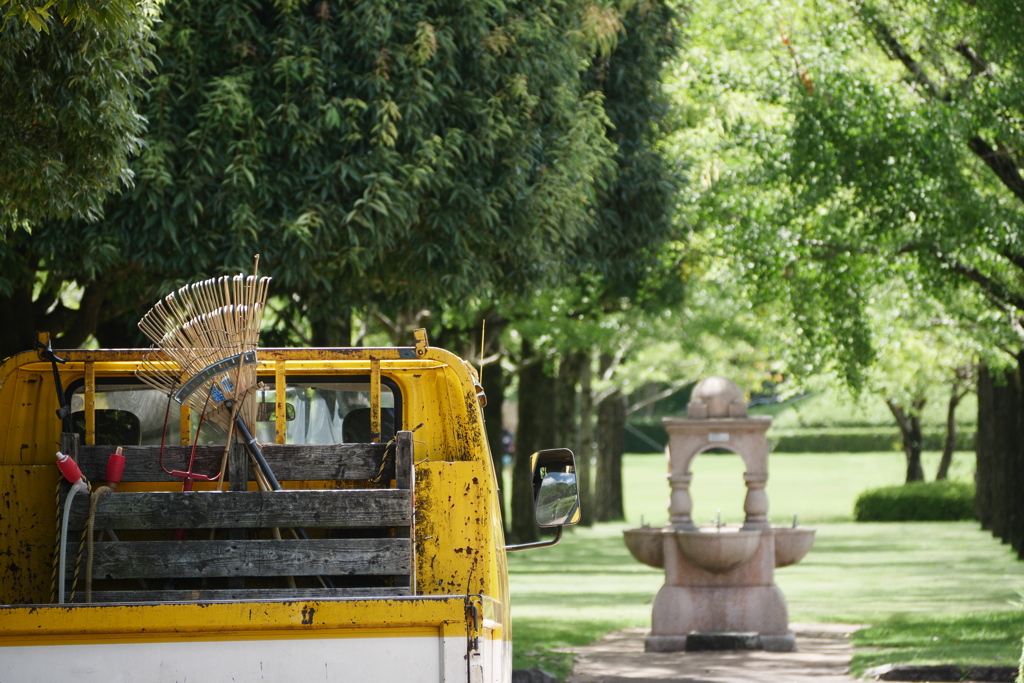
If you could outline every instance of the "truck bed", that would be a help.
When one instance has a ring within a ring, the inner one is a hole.
[[[123,490],[159,486],[181,480],[163,471],[167,463],[185,462],[192,456],[190,447],[162,448],[151,446],[126,447],[124,482],[118,490],[99,495],[74,497],[69,513],[69,531],[66,543],[65,591],[69,602],[138,602],[270,598],[274,599],[361,596],[402,596],[414,593],[412,546],[414,541],[412,441],[410,432],[400,432],[392,444],[339,444],[327,446],[267,445],[263,454],[281,481],[299,481],[304,488],[276,491],[251,490],[248,456],[243,446],[234,444],[227,455],[228,491]],[[73,434],[66,437],[67,444],[88,479],[102,479],[111,446],[77,447]],[[206,447],[195,451],[195,471],[217,471],[224,447]],[[94,543],[82,547],[81,539],[91,513]],[[332,488],[314,488],[318,483]]]

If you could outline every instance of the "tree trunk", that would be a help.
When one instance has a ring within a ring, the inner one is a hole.
[[[312,333],[311,342],[314,347],[350,347],[352,338],[352,319],[351,312],[347,309],[337,310],[333,309],[327,310],[323,307],[310,306],[307,312]]]
[[[66,315],[61,341],[64,346],[70,348],[79,348],[88,341],[89,337],[93,335],[102,318],[104,306],[107,302],[108,285],[106,281],[101,280],[92,282],[85,287],[79,302],[79,309],[72,311],[65,311]]]
[[[504,499],[504,490],[505,486],[503,474],[505,445],[504,440],[503,409],[506,380],[504,369],[499,360],[486,365],[481,371],[483,375],[481,380],[487,399],[487,403],[483,410],[487,437],[499,492],[499,502],[502,521],[506,536],[509,532]]]
[[[1020,557],[1024,558],[1024,497],[1020,493],[1024,488],[1024,446],[1019,439],[1024,427],[1024,401],[1020,372],[1021,357],[1016,371],[998,372],[983,366],[978,374],[978,424],[976,440],[977,463],[975,512],[983,528],[991,530],[994,536],[1012,545]]]
[[[580,525],[591,526],[594,522],[594,480],[592,467],[594,450],[594,411],[592,385],[592,360],[590,352],[579,352],[585,361],[581,364],[580,387],[580,416],[579,449],[576,453],[576,458],[579,486],[581,514]]]
[[[556,394],[556,408],[555,429],[556,437],[553,446],[568,448],[575,453],[578,448],[579,433],[577,420],[578,388],[580,370],[578,359],[567,353],[560,360],[557,377]]]
[[[625,398],[619,391],[615,391],[599,402],[597,412],[597,462],[594,493],[595,521],[615,521],[624,519],[624,511],[622,491],[622,458],[624,446]]]
[[[921,454],[922,436],[920,420],[920,411],[924,405],[924,399],[917,399],[912,406],[913,411],[910,415],[899,405],[892,400],[887,399],[886,402],[899,427],[907,465],[906,474],[906,482],[923,481],[924,475],[921,463]]]
[[[1021,376],[1021,366],[1024,361],[1024,353],[1017,356],[1017,368],[1012,377],[1012,383],[1014,399],[1012,419],[1003,426],[1007,441],[1013,446],[1007,453],[1006,474],[1002,483],[1002,494],[1006,501],[1005,506],[1007,513],[1007,534],[1003,538],[1017,551],[1019,559],[1024,559],[1024,483],[1024,440],[1020,439],[1024,431],[1024,383]]]
[[[993,372],[984,366],[979,374],[978,391],[978,422],[976,442],[977,456],[977,480],[976,513],[984,528],[990,530],[998,538],[1005,538],[1005,498],[1002,493],[1002,479],[1007,450],[1011,448],[1004,425],[1013,418],[1015,397],[1009,373]]]
[[[942,454],[936,475],[936,480],[944,480],[948,478],[948,474],[955,448],[957,435],[955,418],[955,414],[957,406],[964,394],[960,392],[959,386],[955,385],[952,389],[947,407],[946,426],[946,431]]]
[[[31,287],[22,287],[14,290],[8,295],[0,297],[0,332],[0,361],[17,353],[33,348],[37,331],[36,326]]]
[[[121,315],[99,322],[94,333],[98,344],[100,348],[147,348],[152,342],[138,329],[138,320],[141,316],[139,313],[130,315]]]
[[[577,481],[581,507],[581,524],[584,516],[588,516],[587,510],[591,505],[589,453],[585,454],[583,421],[591,419],[590,384],[590,359],[588,353],[576,350],[564,355],[559,368],[558,445],[568,447],[574,452],[576,465]],[[587,425],[587,441],[592,442],[592,429]],[[592,523],[588,518],[587,525]]]
[[[980,522],[982,529],[991,530],[993,522],[993,503],[995,484],[993,474],[994,469],[995,451],[998,447],[999,437],[996,421],[998,399],[997,388],[993,375],[987,366],[983,365],[979,368],[977,389],[978,401],[977,423],[975,440],[976,458],[975,481],[976,485],[975,508],[975,517]]]
[[[982,528],[986,530],[991,529],[991,481],[990,454],[994,438],[993,429],[994,425],[991,419],[993,400],[990,375],[987,366],[983,365],[978,367],[977,394],[977,416],[975,438],[975,452],[976,456],[975,477],[976,491],[974,505],[974,513]]]
[[[554,443],[555,380],[545,372],[543,358],[534,353],[532,344],[524,339],[522,359],[519,374],[518,424],[513,465],[511,538],[516,543],[530,542],[539,539],[539,530],[535,522],[531,464],[530,459],[534,452],[550,446]]]

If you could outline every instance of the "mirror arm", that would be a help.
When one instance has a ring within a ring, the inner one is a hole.
[[[555,526],[556,534],[553,539],[537,542],[514,545],[508,545],[504,548],[506,552],[537,548],[553,546],[561,540],[562,536],[563,526]]]

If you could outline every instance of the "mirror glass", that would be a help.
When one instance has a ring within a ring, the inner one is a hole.
[[[272,422],[276,421],[276,402],[262,401],[257,404],[257,422]],[[295,420],[296,416],[295,406],[291,403],[286,403],[286,420],[291,421]]]
[[[570,449],[552,449],[535,453],[532,458],[533,462],[535,505],[535,515],[538,526],[545,527],[559,526],[576,524],[580,517],[579,501],[574,457]]]

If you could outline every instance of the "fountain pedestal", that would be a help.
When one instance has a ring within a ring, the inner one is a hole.
[[[681,651],[686,649],[687,638],[691,633],[738,632],[759,633],[762,649],[776,651],[791,651],[795,649],[795,637],[788,627],[788,613],[785,598],[774,582],[775,555],[774,534],[770,529],[759,534],[756,549],[751,557],[734,568],[718,572],[705,569],[689,559],[674,540],[675,534],[665,534],[664,549],[666,581],[655,598],[652,617],[652,630],[646,641],[647,651]],[[714,529],[698,532],[711,537],[718,533]]]
[[[685,651],[688,637],[693,633],[742,635],[745,642],[758,642],[764,650],[793,651],[797,642],[789,629],[786,600],[774,582],[774,568],[799,561],[810,547],[814,530],[780,531],[780,554],[776,548],[776,531],[768,520],[767,476],[768,445],[766,433],[771,423],[771,417],[749,417],[742,393],[735,383],[721,378],[709,378],[699,383],[693,392],[687,418],[667,418],[662,421],[669,436],[669,481],[671,488],[668,525],[662,530],[631,530],[626,533],[631,550],[638,559],[654,566],[664,566],[665,583],[654,600],[651,633],[646,640],[647,651]],[[703,527],[693,525],[690,463],[696,455],[712,448],[724,448],[741,456],[747,468],[743,478],[747,489],[744,505],[745,520],[741,528]],[[660,542],[661,549],[651,548]]]

